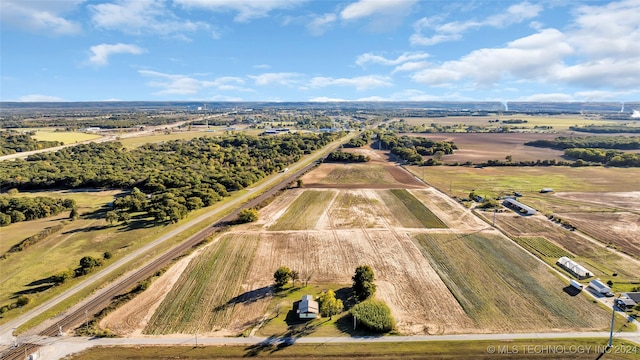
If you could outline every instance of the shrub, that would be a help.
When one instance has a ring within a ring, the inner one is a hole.
[[[367,300],[356,305],[349,311],[356,319],[357,323],[369,330],[374,332],[385,333],[391,331],[395,326],[395,321],[392,316],[389,307],[384,302],[376,300]]]
[[[241,223],[247,223],[257,221],[259,217],[258,215],[258,211],[255,209],[244,209],[238,213],[238,221]]]
[[[19,308],[20,307],[24,306],[30,303],[30,298],[26,296],[21,296],[17,299],[16,304]]]
[[[287,284],[291,277],[291,271],[288,267],[284,266],[279,267],[274,274],[274,282],[277,288],[281,288],[285,285]]]

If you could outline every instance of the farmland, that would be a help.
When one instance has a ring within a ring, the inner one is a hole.
[[[290,189],[260,210],[260,220],[255,223],[238,226],[214,240],[200,253],[194,256],[171,289],[156,299],[162,304],[152,313],[148,324],[141,322],[136,327],[150,334],[194,333],[213,334],[243,334],[254,333],[265,336],[279,336],[288,332],[291,303],[306,292],[316,295],[324,289],[331,288],[344,295],[348,290],[353,272],[358,265],[367,264],[373,268],[378,288],[375,296],[389,305],[397,322],[397,331],[403,334],[451,334],[475,332],[524,332],[541,330],[602,329],[609,316],[584,296],[572,297],[561,290],[566,285],[549,268],[441,192],[423,185],[407,190],[397,176],[388,177],[389,169],[405,171],[378,158],[371,164],[344,165],[324,163],[303,178],[304,187]],[[517,234],[525,247],[549,258],[562,254],[581,257],[563,244],[530,233],[536,230],[527,227]],[[283,265],[301,273],[296,285],[280,293],[273,291],[273,271]],[[314,334],[336,335],[342,332],[339,315],[335,321],[317,323]],[[514,214],[502,213],[499,221],[506,226]],[[336,166],[345,168],[351,176],[335,176]],[[367,178],[367,165],[376,173],[380,182]],[[540,228],[553,224],[545,219]]]
[[[607,313],[596,311],[597,307],[584,297],[571,298],[566,294],[553,289],[563,288],[564,283],[550,275],[548,268],[521,250],[509,240],[494,234],[473,233],[462,235],[445,235],[421,234],[414,237],[417,244],[465,310],[479,328],[497,331],[529,331],[541,328],[568,329],[588,329],[598,327],[607,322]],[[570,300],[572,306],[566,306]]]
[[[466,126],[472,125],[481,126],[490,126],[489,120],[499,120],[499,122],[494,124],[494,127],[502,126],[501,121],[517,119],[526,120],[527,122],[522,124],[518,124],[517,126],[526,128],[530,131],[542,132],[532,128],[536,126],[551,126],[550,132],[567,131],[570,126],[581,126],[590,125],[595,123],[603,125],[608,124],[612,125],[617,123],[615,121],[594,119],[578,115],[557,115],[551,116],[541,115],[543,116],[522,114],[514,115],[501,115],[495,114],[488,116],[453,116],[433,118],[407,118],[403,120],[409,124],[416,125],[436,123],[442,125],[460,126],[460,132]]]
[[[229,324],[235,303],[240,303],[246,300],[242,296],[241,284],[247,274],[249,264],[256,247],[256,237],[238,234],[234,236],[227,236],[217,241],[187,266],[181,277],[154,314],[145,330],[146,334],[181,333],[192,333],[200,331],[210,331],[222,328]]]

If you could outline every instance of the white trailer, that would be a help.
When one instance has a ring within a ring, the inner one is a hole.
[[[570,286],[571,286],[579,290],[581,290],[583,289],[583,285],[580,283],[574,280],[570,280]]]

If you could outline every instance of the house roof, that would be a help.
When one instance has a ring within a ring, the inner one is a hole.
[[[621,295],[623,295],[630,299],[631,299],[637,303],[640,303],[640,292],[628,292]]]
[[[301,313],[318,313],[319,311],[319,306],[317,301],[313,300],[313,297],[310,295],[304,295],[298,307],[298,312]]]

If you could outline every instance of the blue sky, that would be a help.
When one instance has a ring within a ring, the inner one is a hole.
[[[263,0],[1,0],[0,101],[200,100],[205,101],[470,101],[640,101],[640,0],[604,1],[553,0],[543,1],[460,1],[371,0],[343,1]]]

